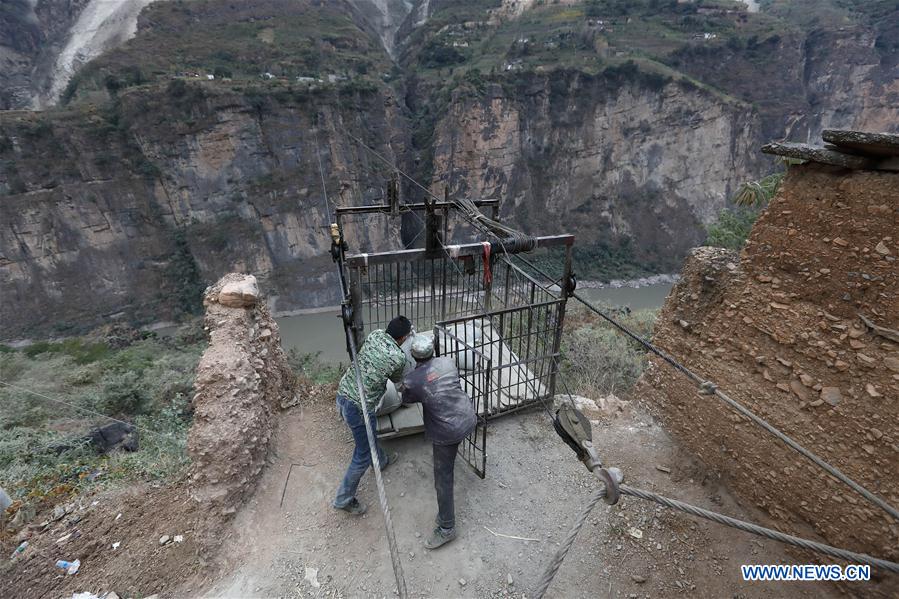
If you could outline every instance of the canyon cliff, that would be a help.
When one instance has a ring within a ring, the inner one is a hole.
[[[0,111],[0,281],[4,290],[2,339],[73,332],[116,317],[136,323],[169,320],[198,309],[201,290],[229,271],[253,271],[268,290],[275,312],[336,303],[319,158],[331,204],[373,203],[381,199],[390,169],[347,134],[352,134],[439,193],[501,198],[503,219],[532,233],[575,232],[583,268],[615,262],[623,275],[673,271],[742,182],[769,173],[777,165],[754,150],[765,140],[781,137],[803,140],[825,126],[894,130],[899,126],[899,80],[887,16],[855,15],[846,27],[827,22],[805,27],[780,16],[698,12],[698,7],[671,7],[660,16],[647,9],[629,16],[594,17],[596,3],[406,2],[333,2],[266,0],[244,6],[212,0],[152,2],[139,16],[135,38],[85,64],[62,93],[61,106],[44,112]],[[355,251],[383,250],[413,241],[421,225],[412,218],[397,223],[385,217],[360,221],[346,233]],[[4,31],[3,46],[54,65],[71,35],[63,25],[33,29],[31,38]],[[29,91],[7,95],[5,107],[19,108],[47,85],[5,65],[0,75]],[[66,22],[75,23],[84,4],[67,3]],[[407,181],[401,193],[408,202],[422,197]],[[38,15],[60,3],[42,2],[32,12]],[[707,40],[699,32],[712,28],[719,32]],[[672,34],[656,38],[659,26]]]

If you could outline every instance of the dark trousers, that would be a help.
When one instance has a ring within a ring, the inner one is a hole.
[[[434,481],[438,505],[438,511],[437,524],[444,529],[450,529],[455,527],[453,491],[454,487],[454,465],[459,443],[448,445],[433,445]]]

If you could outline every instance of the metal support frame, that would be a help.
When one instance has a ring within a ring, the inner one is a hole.
[[[391,203],[386,204],[379,204],[364,206],[338,207],[335,210],[337,216],[365,214],[391,214]],[[400,204],[398,211],[400,214],[411,211],[424,211],[428,209],[428,203],[414,203]],[[456,204],[448,201],[435,201],[430,203],[435,210],[441,210],[445,211],[456,208]],[[499,200],[494,200],[474,200],[474,204],[479,207],[489,207],[497,210],[499,204]]]
[[[513,263],[508,255],[527,249],[565,247],[565,261],[561,281],[570,280],[573,235],[557,235],[536,237],[533,245],[506,240],[487,244],[483,242],[447,245],[450,215],[457,208],[445,190],[443,202],[436,199],[405,205],[400,202],[398,182],[392,179],[387,190],[388,204],[336,208],[336,224],[340,245],[333,248],[345,290],[344,317],[355,345],[361,348],[368,330],[385,327],[392,317],[405,313],[421,331],[432,327],[441,353],[456,356],[462,382],[474,403],[479,422],[474,432],[460,447],[460,454],[483,479],[485,475],[487,419],[525,409],[551,398],[555,392],[565,307],[569,294],[565,285],[543,284]],[[344,216],[378,214],[397,216],[413,211],[425,211],[425,248],[348,255],[342,233]],[[495,219],[499,214],[498,200],[475,201],[477,206],[491,209]]]
[[[409,249],[394,251],[350,255],[345,258],[347,266],[353,268],[389,263],[416,261],[430,257],[426,249]],[[445,251],[453,258],[474,257],[482,256],[483,248],[483,243],[471,243],[467,244],[444,246]],[[572,246],[574,242],[574,235],[560,235],[536,237],[536,248],[544,248],[562,246]],[[501,244],[491,243],[492,253],[500,254],[504,249]],[[570,260],[567,268],[570,270]]]

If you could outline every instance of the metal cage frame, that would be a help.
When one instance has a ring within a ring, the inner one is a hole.
[[[472,435],[460,445],[459,455],[483,478],[486,470],[487,420],[553,399],[559,366],[561,337],[571,276],[572,235],[533,237],[532,248],[562,247],[565,253],[559,285],[542,284],[510,260],[509,254],[522,249],[501,241],[444,245],[439,233],[440,223],[435,211],[442,210],[444,235],[453,206],[450,202],[433,202],[424,204],[372,206],[336,208],[338,238],[334,251],[345,285],[344,320],[357,347],[361,347],[368,332],[385,326],[395,315],[404,314],[421,330],[434,331],[437,354],[455,356],[463,387],[471,398],[479,421]],[[419,209],[428,211],[426,248],[347,255],[347,245],[342,238],[342,215],[379,214],[393,215]],[[420,425],[403,432],[380,433],[381,437],[420,432]],[[495,200],[482,203],[497,209]]]

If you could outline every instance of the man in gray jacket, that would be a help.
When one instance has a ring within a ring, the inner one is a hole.
[[[421,402],[422,406],[426,439],[433,444],[433,467],[438,506],[437,526],[425,543],[426,548],[435,549],[456,538],[453,495],[455,458],[459,444],[469,435],[476,425],[477,419],[471,400],[462,388],[457,368],[451,357],[434,357],[433,339],[426,335],[416,335],[412,343],[411,354],[417,363],[416,368],[404,378],[403,403]]]

